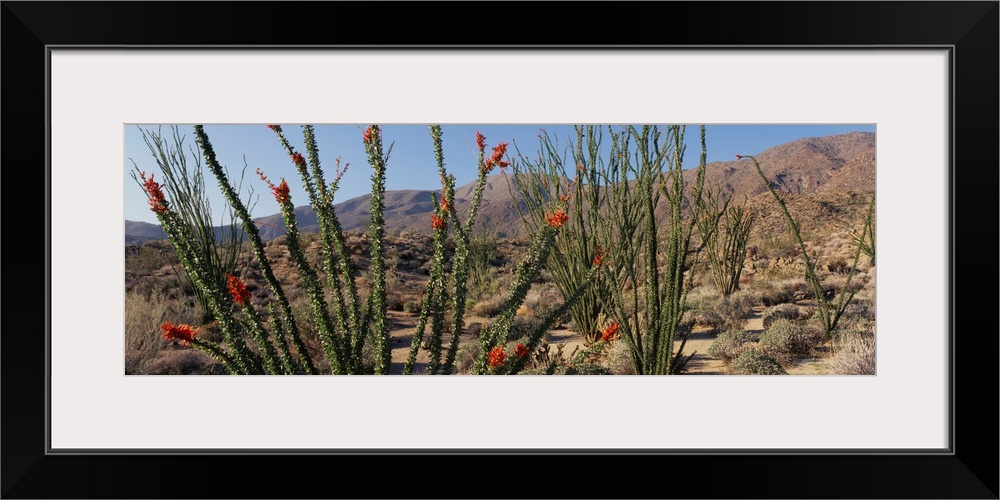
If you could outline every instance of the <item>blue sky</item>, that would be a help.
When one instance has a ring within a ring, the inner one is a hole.
[[[257,217],[277,213],[279,209],[267,187],[254,172],[259,167],[274,183],[284,177],[290,185],[292,201],[296,206],[307,204],[308,200],[294,167],[272,131],[264,125],[242,125],[204,125],[205,131],[212,143],[220,163],[229,170],[230,180],[237,180],[246,160],[247,167],[243,195],[246,200],[248,183],[254,188],[256,205],[250,215]],[[544,129],[563,145],[575,136],[572,125],[441,125],[446,169],[456,176],[456,185],[460,186],[476,180],[476,161],[475,135],[478,130],[486,137],[487,153],[500,141],[511,143],[508,153],[514,154],[514,143],[523,153],[533,156],[537,148],[539,128]],[[858,131],[875,132],[875,125],[706,125],[708,162],[732,160],[735,154],[756,154],[768,148],[798,139]],[[412,189],[431,190],[441,188],[428,127],[420,125],[383,125],[383,141],[385,145],[394,144],[387,168],[387,190]],[[370,173],[361,139],[365,125],[316,125],[315,130],[320,159],[329,182],[335,173],[335,159],[340,156],[342,164],[350,164],[337,193],[335,202],[341,202],[370,192]],[[158,181],[163,179],[139,129],[158,130],[172,143],[170,126],[165,125],[125,125],[124,177],[125,181],[125,220],[157,223],[142,190],[130,175],[136,165],[147,173],[154,172]],[[685,168],[697,167],[700,151],[697,126],[689,126],[686,136],[688,146],[685,158]],[[204,173],[215,220],[223,216],[224,203],[214,177],[206,169]],[[191,125],[179,125],[189,159],[189,168],[194,165],[191,149],[200,156]],[[285,135],[299,151],[305,153],[300,126],[282,124]]]

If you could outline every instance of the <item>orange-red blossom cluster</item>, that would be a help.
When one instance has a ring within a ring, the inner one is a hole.
[[[549,226],[557,229],[563,226],[563,224],[568,220],[568,216],[563,210],[559,210],[554,213],[548,213],[546,216],[546,220]]]
[[[149,197],[149,203],[152,211],[158,214],[164,213],[168,210],[165,196],[162,189],[162,185],[154,181],[155,174],[151,174],[147,180],[144,170],[140,175],[144,182],[143,187]]]
[[[171,321],[167,321],[160,327],[164,332],[164,337],[168,340],[176,340],[186,344],[193,342],[194,338],[198,331],[199,330],[187,324],[182,324],[174,325]]]
[[[619,324],[616,322],[611,324],[603,330],[601,338],[602,341],[609,341],[617,338],[617,333],[619,329]]]
[[[506,359],[506,355],[504,351],[503,346],[497,346],[492,349],[489,353],[488,361],[490,366],[495,368],[503,365]]]
[[[246,284],[238,277],[230,274],[231,275],[227,275],[227,287],[230,294],[236,304],[242,306],[251,299],[251,294],[247,288]]]

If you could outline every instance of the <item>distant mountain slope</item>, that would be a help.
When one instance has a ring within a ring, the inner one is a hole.
[[[845,134],[801,139],[770,148],[755,155],[762,169],[777,189],[795,195],[820,195],[824,199],[836,199],[836,193],[872,193],[875,189],[875,133],[853,132]],[[430,233],[430,215],[433,210],[430,191],[414,190],[399,190],[385,192],[386,231],[407,231]],[[501,236],[517,236],[524,232],[521,220],[512,201],[507,181],[502,174],[488,176],[478,219],[480,226],[497,230]],[[736,161],[712,162],[706,168],[706,180],[709,186],[719,186],[739,197],[757,198],[766,188],[749,160]],[[344,230],[365,230],[370,216],[371,195],[365,195],[336,204],[335,208]],[[126,243],[163,237],[157,225],[126,221]],[[285,233],[280,213],[255,219],[265,242]],[[311,206],[302,206],[294,209],[301,232],[318,231],[318,222]],[[475,186],[474,182],[455,189],[456,209],[463,216],[468,211]],[[693,169],[685,172],[686,182],[693,182],[697,171]],[[753,152],[733,151],[733,155]]]
[[[848,134],[801,139],[770,148],[755,155],[763,171],[777,189],[795,194],[814,194],[832,189],[848,191],[874,191],[875,157],[875,133],[853,132]],[[719,185],[741,196],[753,197],[767,190],[750,160],[736,161],[735,155],[748,153],[735,150],[733,161],[710,163],[706,169],[706,180],[709,185]],[[686,181],[693,182],[696,171],[690,170],[685,173]]]
[[[142,222],[125,220],[125,244],[139,243],[145,241],[163,239],[167,237],[159,225]]]

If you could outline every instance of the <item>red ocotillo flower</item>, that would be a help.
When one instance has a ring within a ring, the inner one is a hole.
[[[611,324],[603,330],[601,337],[601,341],[609,341],[615,339],[620,325],[616,322]]]
[[[522,343],[518,343],[515,348],[515,353],[519,358],[523,358],[528,355],[529,349]]]
[[[140,172],[140,176],[144,182],[143,187],[149,197],[148,201],[152,211],[158,214],[164,213],[168,210],[165,196],[162,189],[162,185],[154,181],[155,174],[151,174],[147,180],[144,172]]]
[[[477,146],[480,151],[483,151],[485,148],[485,138],[482,134],[477,131],[476,134],[476,140]]]
[[[438,217],[432,214],[431,217],[432,221],[431,226],[432,224],[432,229],[446,229],[447,225],[443,218]]]
[[[236,304],[242,306],[251,299],[251,294],[242,280],[236,276],[227,274],[227,287],[230,294]]]
[[[498,346],[493,348],[490,352],[488,361],[490,366],[495,368],[503,365],[506,359],[506,355],[503,349],[503,346]]]
[[[282,131],[281,126],[279,125],[275,125],[271,124],[273,125],[267,125],[268,128],[277,133],[281,133]]]
[[[258,167],[255,171],[265,183],[269,186],[277,201],[282,204],[290,201],[290,195],[289,186],[283,177],[281,183],[277,186],[268,179]]]
[[[164,337],[168,340],[178,340],[186,345],[191,343],[199,330],[187,324],[182,324],[174,325],[171,321],[167,321],[160,326],[164,333]]]
[[[300,153],[297,152],[290,156],[297,167],[301,169],[305,168],[306,164],[306,160],[304,158]]]
[[[546,215],[546,220],[549,226],[557,229],[561,227],[568,219],[568,217],[563,210],[559,210],[552,214],[550,213]]]
[[[503,160],[503,156],[506,154],[506,150],[509,144],[505,142],[500,142],[494,148],[491,157],[486,161],[484,167],[487,172],[491,171],[494,167],[498,167],[502,170],[511,164]]]
[[[599,266],[603,263],[606,256],[606,251],[602,251],[599,247],[595,247],[595,255],[593,259],[593,266]]]
[[[370,125],[363,133],[363,142],[368,143],[372,141],[373,137],[378,139],[379,135],[379,131],[375,125]]]
[[[280,203],[286,203],[290,202],[290,192],[289,187],[287,183],[283,177],[281,182],[278,186],[271,185],[271,189],[274,195],[276,200]]]

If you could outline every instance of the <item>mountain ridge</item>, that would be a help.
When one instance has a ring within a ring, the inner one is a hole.
[[[875,191],[875,132],[850,132],[843,134],[799,139],[769,148],[756,155],[762,169],[777,190],[796,196],[814,195],[824,198],[835,198],[838,193],[865,193]],[[504,173],[487,176],[477,224],[496,232],[500,236],[519,236],[526,233],[512,199]],[[415,231],[430,234],[430,215],[433,211],[430,190],[394,190],[385,192],[385,230],[391,232]],[[733,160],[706,164],[706,186],[717,187],[738,197],[755,198],[768,191],[750,161]],[[370,216],[371,194],[366,194],[336,204],[335,209],[344,231],[365,230]],[[165,238],[158,225],[126,220],[125,241],[131,243]],[[284,226],[280,213],[254,218],[264,242],[284,235]],[[311,206],[306,205],[295,208],[296,218],[301,232],[319,231],[318,222]],[[460,215],[468,212],[475,181],[455,188],[455,206]],[[685,182],[693,182],[697,173],[696,169],[685,170]],[[217,226],[216,235],[221,235],[225,228]]]

